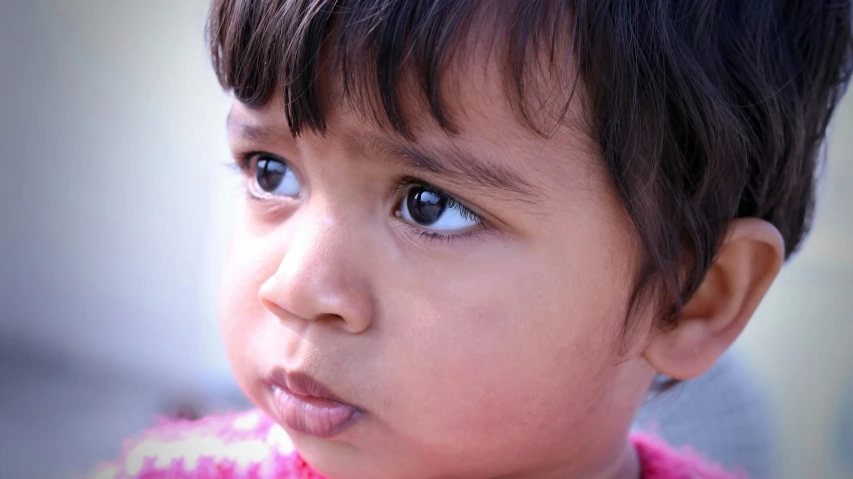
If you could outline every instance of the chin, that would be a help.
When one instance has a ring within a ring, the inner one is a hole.
[[[293,440],[296,448],[307,463],[320,474],[329,479],[383,479],[390,476],[381,474],[375,467],[368,467],[364,457],[349,444],[309,437],[298,438],[294,436]]]
[[[292,439],[295,446],[304,460],[315,470],[328,479],[417,479],[423,471],[390,468],[379,460],[349,443],[306,436],[294,435]]]

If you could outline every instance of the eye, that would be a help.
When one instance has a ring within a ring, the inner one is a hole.
[[[253,195],[258,196],[298,196],[301,188],[299,182],[291,168],[282,160],[269,155],[261,154],[257,154],[255,158],[253,181],[250,189]]]
[[[415,185],[408,190],[402,201],[398,215],[410,223],[435,231],[453,231],[469,229],[481,224],[482,220],[475,214],[460,204],[450,196],[435,189],[420,185]]]

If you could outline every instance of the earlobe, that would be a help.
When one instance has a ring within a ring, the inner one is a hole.
[[[675,327],[655,334],[644,352],[645,359],[659,372],[674,379],[685,380],[695,378],[708,370],[731,345],[741,333],[779,272],[784,262],[784,241],[777,228],[768,222],[757,218],[741,218],[732,222],[717,257],[697,290],[686,303]]]

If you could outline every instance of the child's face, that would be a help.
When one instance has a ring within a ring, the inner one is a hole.
[[[521,124],[492,75],[470,74],[451,98],[460,133],[450,136],[423,120],[414,145],[384,131],[343,105],[331,105],[327,135],[290,136],[278,99],[259,110],[235,103],[229,123],[230,142],[236,156],[254,152],[246,189],[262,199],[241,198],[222,294],[222,322],[228,353],[240,384],[253,401],[288,429],[298,450],[315,468],[333,478],[523,477],[583,477],[617,467],[626,456],[626,431],[654,373],[639,355],[644,337],[622,338],[637,254],[631,226],[612,190],[594,144],[579,129],[567,125],[546,141]],[[338,427],[325,428],[314,419],[295,418],[280,407],[269,381],[275,370],[306,373],[359,411]],[[405,178],[414,178],[451,195],[454,202]]]

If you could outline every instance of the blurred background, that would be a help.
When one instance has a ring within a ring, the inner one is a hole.
[[[96,459],[117,456],[123,438],[141,431],[157,413],[194,414],[245,407],[245,402],[233,384],[220,343],[215,315],[218,275],[227,242],[231,203],[236,187],[224,139],[224,120],[230,101],[217,85],[207,59],[202,33],[208,1],[7,0],[0,2],[0,332],[0,478],[64,477],[90,467]],[[802,252],[786,267],[737,346],[767,398],[780,453],[781,478],[853,478],[853,230],[853,95],[849,95],[838,113],[829,144],[829,158],[813,233]]]

